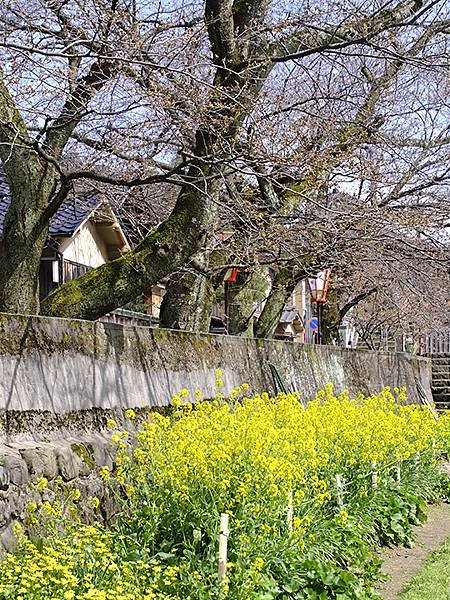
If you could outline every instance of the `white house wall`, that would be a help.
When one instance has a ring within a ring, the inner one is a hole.
[[[293,305],[298,311],[303,319],[303,314],[306,306],[305,291],[305,281],[300,281],[295,288],[293,294]]]
[[[60,247],[64,259],[92,267],[97,267],[107,262],[108,258],[106,246],[96,231],[95,225],[88,221],[84,223],[73,237],[62,241]]]

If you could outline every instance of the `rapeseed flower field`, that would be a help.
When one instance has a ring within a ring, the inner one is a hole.
[[[80,499],[76,489],[29,507],[28,529],[18,528],[19,548],[0,563],[0,600],[125,600],[229,598],[235,600],[305,599],[336,600],[378,598],[373,588],[381,573],[376,551],[381,544],[412,544],[412,526],[425,520],[426,501],[436,501],[450,488],[438,468],[439,457],[450,448],[450,418],[436,418],[428,408],[406,404],[405,390],[384,390],[376,395],[351,397],[346,393],[335,395],[330,384],[304,407],[298,394],[251,395],[245,384],[223,397],[220,371],[216,373],[219,391],[213,401],[201,401],[198,391],[193,404],[187,389],[176,395],[169,415],[153,414],[139,423],[136,436],[120,431],[112,420],[109,425],[117,453],[115,469],[101,468],[100,473],[118,510],[111,522],[82,523],[77,511],[77,503],[88,502],[94,512],[102,510],[97,498]],[[226,577],[221,581],[217,575],[219,514],[229,514],[228,551]],[[43,494],[46,482],[38,481],[35,485]],[[132,409],[126,418],[137,419]]]

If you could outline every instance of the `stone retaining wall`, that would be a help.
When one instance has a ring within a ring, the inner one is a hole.
[[[27,504],[32,500],[44,500],[48,490],[39,493],[33,484],[37,477],[43,477],[49,481],[50,485],[60,479],[63,485],[73,486],[80,490],[82,498],[96,495],[103,503],[105,499],[105,490],[102,482],[98,476],[98,467],[105,465],[112,467],[114,454],[109,435],[93,434],[70,439],[60,439],[53,443],[37,442],[11,442],[0,445],[0,547],[11,550],[15,544],[13,528],[15,522],[24,522]]]

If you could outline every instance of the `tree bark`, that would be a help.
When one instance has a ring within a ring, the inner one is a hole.
[[[46,206],[54,186],[54,169],[43,163],[31,148],[31,143],[24,121],[3,81],[2,73],[0,69],[0,158],[10,188],[11,202],[7,212],[3,226],[3,233],[0,243],[0,311],[36,314],[39,310],[39,268],[42,251],[47,237],[48,222],[41,219],[42,211]]]
[[[53,292],[41,303],[41,312],[46,315],[83,318],[94,320],[116,308],[131,301],[188,261],[191,256],[203,246],[215,216],[215,206],[209,198],[217,192],[218,180],[214,180],[203,189],[191,188],[188,183],[182,188],[174,209],[169,217],[155,230],[151,233],[133,250],[121,257],[88,272],[81,277],[65,284]]]
[[[333,289],[329,289],[327,296],[327,299],[323,306],[321,327],[323,338],[323,344],[328,345],[339,345],[339,328],[341,321],[339,307],[339,296],[337,290]]]
[[[339,328],[343,320],[350,310],[365,300],[371,295],[377,291],[377,288],[372,288],[358,294],[350,300],[341,308],[339,308],[340,302],[339,291],[334,289],[329,290],[327,297],[327,301],[324,305],[322,328],[324,339],[324,344],[330,344],[335,345],[339,344]]]
[[[48,228],[48,222],[40,220],[41,206],[45,206],[51,192],[52,176],[41,176],[34,174],[23,177],[18,177],[17,172],[13,179],[15,184],[23,183],[21,190],[17,184],[13,186],[11,204],[6,216],[4,224],[4,233],[0,243],[0,311],[27,314],[39,314],[39,269],[42,252],[47,238]]]
[[[298,283],[310,275],[314,271],[319,269],[319,263],[317,257],[309,256],[304,258],[301,263],[296,259],[289,261],[279,269],[273,281],[271,290],[262,312],[255,326],[255,337],[262,338],[272,338],[276,329],[285,306]]]
[[[160,327],[190,331],[209,332],[212,309],[215,298],[215,292],[208,273],[200,273],[186,269],[181,269],[170,277],[161,306],[159,323]],[[199,257],[206,271],[208,266],[207,262],[208,256]]]
[[[238,278],[236,282],[232,282],[228,284],[228,289],[229,323],[228,332],[233,335],[238,335],[244,337],[253,337],[254,333],[254,322],[255,302],[265,297],[266,293],[262,293],[263,288],[268,288],[269,284],[268,280],[263,274],[261,268],[247,272],[240,270],[238,273]]]
[[[276,278],[269,297],[258,320],[255,325],[255,337],[267,339],[273,338],[276,329],[283,311],[284,307],[295,288],[295,284],[292,283],[280,285]]]
[[[0,68],[0,158],[9,185],[11,200],[4,222],[2,238],[0,242],[0,311],[30,314],[37,314],[39,310],[39,270],[41,257],[47,238],[50,219],[64,200],[68,189],[64,183],[60,184],[59,191],[55,194],[57,184],[55,163],[59,158],[71,134],[83,115],[84,108],[96,92],[104,85],[111,75],[111,68],[106,61],[94,63],[85,77],[81,78],[66,99],[59,116],[49,128],[41,149],[30,137],[23,118],[3,81],[3,74]]]
[[[236,335],[244,337],[253,337],[253,330],[254,294],[249,285],[230,282],[232,283],[225,284],[229,286],[226,292],[228,296],[227,300],[228,304],[228,333],[231,335]]]

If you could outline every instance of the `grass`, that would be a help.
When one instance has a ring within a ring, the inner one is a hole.
[[[399,600],[450,600],[450,538],[448,538],[444,544],[439,548],[431,553],[424,565],[417,575],[408,583],[405,589],[399,596]]]

